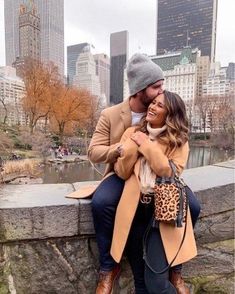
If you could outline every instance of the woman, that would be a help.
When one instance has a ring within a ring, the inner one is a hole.
[[[131,127],[126,130],[121,140],[122,144],[121,155],[118,159],[115,165],[115,171],[117,175],[126,181],[124,189],[116,212],[115,221],[111,251],[111,255],[118,264],[123,253],[125,246],[135,281],[135,293],[169,293],[165,289],[161,289],[162,285],[156,283],[152,285],[146,284],[144,278],[143,241],[142,243],[144,233],[153,215],[153,200],[148,204],[142,204],[145,195],[150,195],[153,191],[156,175],[160,177],[168,177],[172,175],[172,171],[168,161],[172,160],[176,167],[178,174],[182,172],[186,164],[189,152],[188,139],[188,124],[184,102],[178,95],[165,90],[164,93],[157,96],[150,105],[143,123],[140,127]],[[174,285],[178,294],[190,293],[185,284],[180,275],[181,263],[188,261],[197,254],[191,218],[188,210],[186,233],[183,244],[173,264],[169,278]],[[164,248],[164,252],[156,252],[156,254],[164,255],[169,263],[173,260],[180,246],[184,228],[177,228],[168,224],[160,223],[159,228],[161,238]]]

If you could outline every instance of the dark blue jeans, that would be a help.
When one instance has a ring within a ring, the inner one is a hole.
[[[124,187],[125,181],[119,178],[115,173],[104,180],[99,186],[95,192],[92,198],[92,210],[95,230],[96,232],[96,238],[100,256],[100,270],[105,271],[111,270],[115,267],[116,263],[110,255],[110,251],[112,239],[116,209],[118,204]]]

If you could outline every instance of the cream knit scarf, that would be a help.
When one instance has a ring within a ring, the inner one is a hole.
[[[141,192],[144,194],[152,193],[155,183],[156,175],[152,170],[149,164],[143,156],[141,159],[140,168],[140,172],[139,176],[141,185]],[[166,125],[165,125],[161,128],[152,128],[148,122],[147,127],[147,129],[149,133],[149,139],[153,141],[155,140],[157,136],[163,132],[165,129],[166,131]]]

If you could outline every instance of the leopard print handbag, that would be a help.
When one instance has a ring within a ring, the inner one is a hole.
[[[173,173],[172,177],[157,177],[155,182],[154,193],[154,208],[155,220],[174,224],[178,227],[182,227],[186,220],[186,212],[188,203],[185,188],[185,184],[183,180],[176,174],[176,168],[173,162],[169,161],[170,165],[172,169]]]

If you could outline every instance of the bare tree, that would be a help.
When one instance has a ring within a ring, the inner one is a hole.
[[[1,137],[0,144],[0,154],[5,155],[3,154],[8,154],[8,155],[12,153],[12,150],[14,146],[13,140],[9,137],[7,133],[0,130],[0,139]]]
[[[199,118],[200,120],[200,125],[202,122],[202,126],[204,134],[204,138],[206,139],[206,132],[207,118],[207,114],[208,100],[206,96],[197,96],[195,100],[195,106],[198,111]]]
[[[207,115],[209,119],[209,123],[208,125],[211,131],[212,134],[217,127],[218,123],[217,115],[216,115],[218,107],[219,107],[220,100],[220,96],[218,95],[208,95],[206,98],[208,102],[207,105]]]
[[[50,137],[45,134],[41,131],[35,130],[33,134],[30,134],[27,129],[22,129],[24,130],[21,130],[20,140],[22,144],[23,144],[26,146],[30,146],[32,150],[38,152],[38,153],[45,161],[46,155],[47,157],[50,153],[50,148],[52,144]]]
[[[91,98],[90,102],[91,102],[90,106],[91,106],[90,110],[90,114],[87,120],[85,121],[86,125],[83,126],[87,131],[89,135],[92,135],[94,131],[99,118],[102,110],[103,110],[103,107],[101,97],[98,97],[93,95]]]
[[[0,102],[2,106],[1,109],[2,107],[4,115],[2,123],[5,124],[7,123],[8,113],[8,105],[6,101],[6,96],[2,95],[4,94],[2,92],[0,95]]]
[[[221,97],[220,96],[220,101],[217,109],[217,113],[218,121],[220,128],[221,129],[226,133],[231,132],[233,135],[234,133],[234,129],[235,103],[234,98],[230,93],[229,95],[225,95]]]

